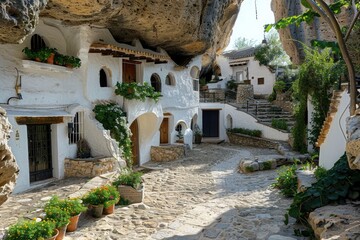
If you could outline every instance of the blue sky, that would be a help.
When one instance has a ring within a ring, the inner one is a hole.
[[[255,5],[255,0],[244,0],[241,6],[239,14],[236,23],[235,23],[229,45],[227,46],[226,50],[234,49],[234,43],[236,39],[240,37],[244,37],[248,39],[253,39],[260,43],[263,38],[263,25],[274,22],[274,16],[271,10],[271,0],[256,0],[257,10],[257,18],[256,20]]]

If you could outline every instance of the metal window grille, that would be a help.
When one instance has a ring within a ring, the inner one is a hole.
[[[43,39],[40,35],[36,34],[31,37],[31,50],[37,51],[43,48],[47,47]]]
[[[81,139],[84,137],[84,114],[83,112],[79,112],[77,113],[76,113],[74,118],[73,121],[73,128],[72,132],[69,132],[68,136],[69,140],[69,144],[75,144]]]

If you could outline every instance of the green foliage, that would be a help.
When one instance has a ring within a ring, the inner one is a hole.
[[[95,118],[101,123],[105,129],[110,130],[111,135],[118,143],[123,152],[123,156],[127,162],[128,167],[132,167],[132,155],[131,138],[130,140],[131,133],[129,128],[127,124],[126,115],[120,107],[120,106],[114,103],[111,103],[103,105],[101,104],[96,105],[93,111],[95,114]]]
[[[327,170],[323,167],[319,166],[315,169],[314,174],[316,179],[318,180],[326,176],[327,172]]]
[[[27,57],[32,60],[36,60],[35,59],[39,61],[44,62],[49,58],[52,53],[56,53],[57,50],[54,48],[50,48],[46,47],[41,49],[37,51],[32,50],[27,47],[26,47],[21,51],[24,52]]]
[[[65,211],[70,216],[75,216],[87,210],[87,209],[82,203],[80,199],[59,199],[59,197],[55,195],[56,196],[53,196],[45,206],[45,209],[51,207],[57,207]]]
[[[261,137],[262,134],[261,130],[255,130],[243,128],[234,128],[226,130],[232,133],[238,133],[251,136],[256,137]]]
[[[140,172],[133,172],[129,170],[129,171],[126,172],[121,174],[113,183],[114,186],[124,185],[131,186],[137,190],[142,182],[142,177],[141,179],[142,173]]]
[[[295,149],[302,152],[306,151],[306,146],[305,142],[306,138],[306,132],[307,96],[311,96],[311,102],[314,107],[314,111],[311,118],[311,124],[312,126],[309,139],[310,144],[315,145],[328,111],[330,104],[331,90],[344,70],[342,62],[335,63],[331,56],[332,52],[328,49],[320,51],[317,49],[305,49],[305,62],[300,66],[299,73],[299,79],[294,82],[293,87],[293,97],[296,102],[295,113],[296,122],[293,130],[293,134]]]
[[[267,39],[267,44],[263,44],[259,45],[255,48],[255,59],[259,61],[260,65],[271,66],[280,66],[287,65],[290,63],[290,59],[286,53],[283,49],[282,44],[280,41],[278,33],[275,31],[273,31],[268,34]]]
[[[56,48],[50,48],[46,47],[41,49],[37,51],[32,50],[27,47],[26,47],[21,51],[31,60],[37,60],[42,62],[46,62],[46,61],[50,56],[52,53],[55,54],[54,59],[54,63],[57,65],[63,66],[67,66],[73,68],[79,68],[81,65],[81,59],[73,56],[68,56],[58,53]]]
[[[304,192],[297,193],[294,197],[293,202],[288,210],[287,215],[292,217],[303,223],[307,223],[308,214],[315,209],[333,203],[344,203],[347,197],[349,197],[354,190],[355,192],[360,184],[360,170],[352,170],[349,168],[346,155],[344,155],[335,163],[334,167],[327,171],[326,174]]]
[[[207,84],[206,79],[207,78],[204,77],[200,78],[199,82],[200,86],[205,86]]]
[[[29,220],[19,221],[19,222],[15,224],[10,226],[8,230],[6,231],[5,240],[44,240],[53,236],[54,235],[55,227],[55,223],[52,221],[38,221],[38,219],[36,220]]]
[[[277,129],[279,129],[287,131],[288,129],[288,125],[286,121],[287,120],[282,119],[278,119],[274,118],[273,120],[272,118],[271,126]]]
[[[105,185],[100,187],[99,187],[92,190],[86,194],[83,198],[84,203],[94,205],[104,205],[105,208],[117,203],[120,199],[120,197],[119,193],[115,187],[111,185]]]
[[[44,210],[46,215],[45,220],[51,221],[55,222],[55,226],[56,228],[60,228],[66,226],[70,221],[69,222],[70,215],[65,211],[59,207],[52,206],[48,206],[44,208]]]
[[[268,101],[271,102],[273,101],[276,100],[277,95],[274,89],[270,95],[269,94]]]
[[[280,189],[280,191],[284,196],[288,197],[292,197],[296,194],[297,190],[297,177],[295,171],[297,170],[297,166],[298,165],[294,164],[290,166],[282,166],[278,171],[278,176],[275,180],[277,181],[271,185],[274,187]]]
[[[273,27],[276,29],[281,29],[286,27],[294,23],[297,27],[298,26],[303,22],[307,22],[305,23],[309,24],[312,22],[315,17],[319,17],[320,15],[311,9],[309,9],[300,15],[295,15],[288,17],[280,19],[279,21],[273,24],[271,24],[265,25],[265,30],[266,32],[270,31]],[[347,7],[351,1],[347,0],[340,0],[328,5],[334,14],[338,14],[341,12],[341,8],[343,7]],[[303,5],[308,8],[310,8],[310,5],[304,4]],[[302,1],[302,3],[305,3],[307,1]]]
[[[247,47],[251,47],[255,46],[256,42],[254,39],[248,39],[244,37],[240,37],[235,40],[234,47],[237,49],[241,49]]]
[[[274,86],[274,90],[278,92],[282,92],[284,91],[286,87],[286,83],[284,81],[280,80],[279,80],[275,82]]]
[[[238,86],[236,82],[234,81],[236,80],[229,80],[226,84],[227,89],[230,90],[237,91],[237,86]]]
[[[159,98],[162,97],[160,93],[155,91],[155,89],[146,82],[142,85],[139,84],[134,82],[130,83],[119,83],[119,81],[116,85],[115,94],[118,95],[122,96],[127,99],[134,99],[139,100],[143,102],[148,98],[152,99],[156,102],[158,102]]]
[[[270,170],[272,166],[272,163],[270,161],[267,161],[263,162],[263,169],[266,170]]]

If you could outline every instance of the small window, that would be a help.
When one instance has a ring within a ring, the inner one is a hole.
[[[170,73],[166,76],[165,83],[167,85],[175,86],[176,82],[175,84],[175,78],[173,74],[171,73]]]
[[[40,35],[36,34],[31,37],[31,50],[36,51],[37,51],[43,48],[47,47],[44,40],[43,39]]]
[[[199,79],[199,75],[200,73],[199,68],[197,66],[193,66],[190,71],[190,76],[194,79]]]
[[[105,68],[102,68],[99,72],[99,79],[100,87],[110,87],[111,85],[111,75],[109,70]]]
[[[258,85],[263,85],[264,83],[264,78],[258,78]]]
[[[76,113],[72,123],[70,122],[68,126],[68,134],[69,144],[75,144],[81,139],[84,137],[84,122],[83,124],[84,118],[84,114],[83,112],[79,112],[77,113]]]
[[[155,90],[157,92],[161,92],[161,80],[158,74],[155,73],[151,75],[151,80],[150,78],[151,84],[151,85]]]
[[[195,79],[193,79],[193,91],[199,91],[199,80]]]

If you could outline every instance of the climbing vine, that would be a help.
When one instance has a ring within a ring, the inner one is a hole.
[[[295,114],[296,122],[292,132],[294,140],[294,148],[299,151],[304,152],[306,151],[306,143],[307,105],[308,96],[310,96],[310,100],[314,108],[314,111],[311,117],[311,129],[309,133],[309,143],[314,145],[320,133],[320,131],[329,109],[331,98],[331,91],[336,82],[340,77],[344,70],[344,66],[341,61],[335,63],[332,57],[332,53],[329,48],[321,51],[317,49],[305,49],[305,62],[300,66],[299,77],[293,84],[293,97],[297,103],[295,109]]]
[[[95,114],[95,118],[102,124],[105,129],[110,130],[111,137],[115,139],[118,143],[120,148],[123,152],[123,156],[127,163],[128,167],[132,167],[132,153],[131,142],[130,135],[131,137],[131,132],[127,124],[126,116],[124,111],[120,107],[120,106],[114,103],[110,103],[106,104],[97,104],[93,110]]]

